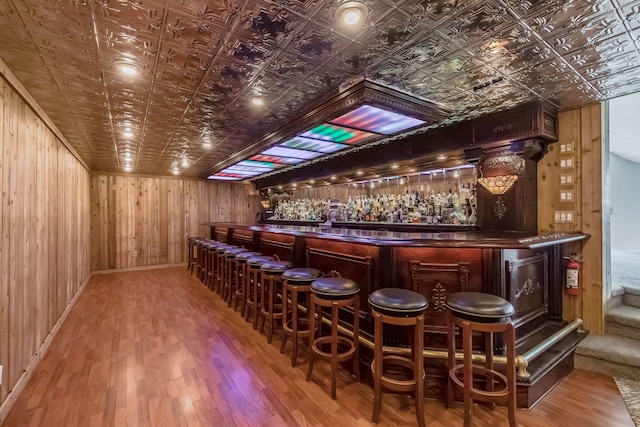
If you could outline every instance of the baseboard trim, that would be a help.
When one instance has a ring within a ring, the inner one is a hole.
[[[85,279],[78,290],[57,321],[30,361],[25,371],[16,383],[0,406],[0,425],[1,425],[28,382],[37,366],[46,353],[49,348],[51,343],[59,331],[77,300],[94,274],[91,271]]]
[[[179,262],[181,263],[167,264],[162,264],[142,266],[122,268],[118,269],[109,269],[93,271],[92,274],[96,275],[101,274],[108,274],[120,272],[127,272],[147,270],[167,268],[182,267],[186,267],[188,262]]]

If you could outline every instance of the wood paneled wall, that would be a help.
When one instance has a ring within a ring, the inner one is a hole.
[[[260,208],[260,198],[253,185],[249,184],[155,177],[143,177],[116,175],[94,175],[91,179],[91,230],[92,252],[91,266],[93,271],[179,263],[187,261],[186,244],[187,238],[191,236],[209,237],[209,228],[200,225],[207,222],[226,222],[253,223]]]
[[[549,146],[549,151],[538,164],[538,228],[542,232],[577,230],[590,234],[590,239],[581,244],[574,245],[569,249],[582,255],[584,262],[581,266],[581,295],[577,296],[564,295],[564,316],[568,321],[579,317],[584,320],[583,328],[595,334],[604,334],[604,309],[608,293],[603,288],[603,246],[602,159],[601,106],[598,104],[561,113],[559,117],[559,141]],[[575,221],[571,223],[555,223],[554,214],[556,210],[568,211],[575,210]],[[560,201],[560,190],[573,188],[575,192],[573,203]],[[562,173],[573,173],[576,182],[571,186],[560,186],[560,177]],[[561,168],[561,159],[574,158],[574,168]],[[561,153],[561,145],[569,143],[573,144],[573,154]]]
[[[4,366],[0,391],[0,403],[8,402],[29,376],[33,366],[46,348],[45,341],[90,274],[89,173],[79,161],[68,151],[33,103],[27,103],[24,99],[31,99],[11,73],[0,66],[0,189],[1,199],[0,220],[0,364]]]

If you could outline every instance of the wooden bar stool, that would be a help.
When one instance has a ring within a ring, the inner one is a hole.
[[[187,240],[187,245],[188,263],[187,268],[191,275],[193,272],[198,259],[197,254],[196,246],[196,242],[201,238],[197,237],[189,237]]]
[[[308,371],[306,380],[310,381],[313,371],[314,362],[316,358],[331,362],[331,398],[336,399],[336,376],[338,364],[352,359],[355,378],[360,382],[358,354],[359,341],[359,287],[354,281],[340,277],[323,277],[312,282],[311,289],[310,305],[308,310],[310,327],[311,331],[316,331],[316,313],[319,336],[315,337],[315,333],[310,336],[310,350]],[[339,307],[345,308],[353,305],[353,339],[338,335]],[[331,336],[322,336],[322,307],[331,308]],[[323,351],[321,347],[330,345],[330,352]]]
[[[216,263],[215,265],[216,257],[216,251],[219,246],[224,244],[214,240],[209,241],[207,246],[208,248],[206,256],[206,265],[205,269],[207,273],[207,276],[205,282],[209,289],[214,290],[215,283],[216,277]]]
[[[216,279],[215,290],[217,294],[221,295],[223,291],[224,285],[226,278],[226,274],[224,253],[226,250],[236,248],[236,246],[224,244],[217,246],[215,254],[216,258],[215,261],[216,275]]]
[[[236,283],[235,282],[237,276],[235,258],[240,253],[249,251],[244,248],[235,247],[231,249],[228,249],[223,253],[225,265],[225,279],[222,294],[222,299],[227,302],[228,307],[231,307],[233,295],[234,295]]]
[[[510,427],[516,427],[516,386],[515,377],[516,373],[515,358],[515,328],[510,318],[515,311],[511,303],[495,295],[473,292],[459,292],[446,297],[448,336],[448,366],[449,370],[446,403],[449,408],[453,399],[453,386],[462,389],[464,400],[464,427],[470,427],[474,400],[492,404],[499,403],[507,406]],[[495,370],[493,364],[493,333],[504,333],[506,352],[506,375]],[[472,332],[481,332],[484,336],[486,360],[484,365],[474,364],[472,360]],[[455,353],[456,349],[455,330],[456,325],[460,329],[463,345],[463,359],[461,364],[456,364]],[[474,382],[474,376],[484,377],[485,389],[477,388],[478,382]]]
[[[293,264],[288,261],[269,261],[262,264],[260,268],[262,279],[262,291],[260,297],[260,306],[259,315],[263,318],[263,322],[260,331],[262,333],[266,324],[268,323],[268,328],[267,335],[268,343],[272,343],[274,324],[276,320],[281,320],[282,316],[282,305],[278,301],[278,284],[282,283],[282,274],[289,269],[293,268]]]
[[[306,307],[309,308],[309,296],[311,283],[322,275],[321,271],[313,268],[293,268],[286,271],[282,274],[283,283],[282,304],[282,341],[280,352],[283,353],[285,349],[288,336],[292,336],[292,351],[291,366],[295,368],[297,360],[298,338],[307,338],[311,336],[311,330],[309,326],[308,317],[299,317],[299,311],[298,306],[300,293],[304,295],[306,300]],[[289,320],[289,309],[292,317]],[[289,306],[289,294],[290,296],[290,309]]]
[[[236,255],[235,259],[236,267],[236,285],[234,295],[236,298],[236,304],[234,311],[239,305],[241,315],[244,314],[245,303],[246,285],[248,277],[247,278],[248,269],[246,264],[248,259],[263,255],[259,252],[251,251],[245,251],[247,252],[242,252]]]
[[[278,259],[273,256],[260,256],[258,257],[254,257],[247,260],[248,276],[247,294],[245,296],[245,309],[244,318],[248,321],[251,314],[253,314],[253,328],[257,330],[257,321],[260,308],[260,297],[261,275],[260,268],[264,262],[275,261]]]
[[[377,424],[380,415],[382,396],[384,389],[400,392],[414,392],[416,415],[419,427],[425,427],[423,396],[424,372],[424,314],[429,302],[423,295],[409,290],[396,288],[386,288],[372,292],[368,298],[374,320],[374,357],[371,366],[374,382],[374,402],[372,422]],[[399,355],[384,355],[383,350],[384,339],[383,331],[386,324],[413,328],[414,335],[412,349],[412,358]]]

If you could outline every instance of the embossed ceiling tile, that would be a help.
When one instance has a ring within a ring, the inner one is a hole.
[[[629,68],[632,68],[640,65],[640,55],[634,44],[625,36],[620,36],[595,45],[591,45],[564,57],[569,62],[584,76],[588,79],[597,79],[617,73]]]
[[[467,1],[459,0],[404,0],[397,7],[409,16],[417,17],[423,24],[429,28],[433,28],[441,26],[458,14],[464,9],[474,7],[483,2],[480,0],[471,0]]]
[[[485,44],[488,35],[495,31],[499,31],[504,27],[513,25],[514,19],[510,13],[497,2],[491,1],[487,1],[476,5],[474,8],[467,8],[462,10],[458,13],[448,22],[446,26],[440,27],[437,30],[453,43],[462,48],[471,48]]]
[[[214,19],[208,20],[200,16],[196,16],[172,10],[168,13],[166,26],[162,38],[165,42],[170,42],[176,46],[181,46],[186,56],[213,55],[219,49],[228,31],[223,22]]]
[[[613,78],[607,81],[606,84],[600,87],[601,91],[608,99],[630,93],[640,92],[640,68],[634,68],[621,73],[616,76],[618,78]]]
[[[13,52],[35,56],[38,54],[38,50],[29,32],[24,29],[14,21],[19,18],[4,17],[0,14],[0,40],[3,40],[0,44],[0,56],[4,57],[7,54]]]
[[[409,64],[393,59],[389,59],[377,67],[375,73],[368,73],[368,78],[387,86],[397,87],[403,83],[406,75],[410,75],[420,68],[420,64]]]
[[[527,20],[528,25],[542,37],[553,49],[562,54],[577,50],[590,43],[597,43],[622,33],[626,30],[619,20],[615,12],[599,13],[590,13],[581,9],[579,14],[571,8],[567,13],[560,7],[555,13],[535,16]]]
[[[214,95],[220,102],[227,103],[234,99],[245,89],[245,85],[250,83],[248,77],[251,71],[251,68],[239,61],[234,61],[227,58],[218,58],[214,63],[199,87],[199,92]]]
[[[299,57],[303,61],[310,63],[319,65],[325,62],[352,43],[352,39],[330,29],[331,25],[324,27],[317,21],[309,23],[301,32],[297,33],[291,43],[287,46],[286,50],[291,53]]]
[[[252,38],[255,45],[270,49],[281,49],[285,47],[296,33],[301,31],[311,20],[306,17],[302,17],[295,13],[289,11],[284,6],[259,0],[254,0],[250,4],[248,9],[242,16],[236,31],[244,36]]]
[[[458,50],[443,57],[440,61],[433,65],[430,65],[429,68],[433,68],[433,76],[442,81],[453,81],[458,82],[465,79],[465,75],[469,70],[478,66],[477,60],[468,54],[467,50]]]
[[[626,4],[620,8],[620,15],[625,19],[628,24],[630,28],[635,29],[640,28],[640,4],[638,4],[637,0],[629,0],[627,4]]]
[[[13,2],[19,15],[21,20],[30,32],[48,34],[69,37],[70,41],[74,37],[80,37],[84,39],[91,39],[92,32],[90,8],[88,4],[75,4],[65,1],[51,1],[23,0]]]
[[[297,57],[289,52],[283,52],[278,56],[265,68],[262,78],[274,85],[279,86],[279,89],[285,90],[296,82],[302,80],[313,72],[317,67],[307,62],[301,60]]]
[[[571,86],[564,86],[561,91],[560,108],[562,110],[566,110],[578,107],[578,106],[593,103],[598,101],[597,97],[592,93],[585,93],[583,84],[578,84]]]
[[[430,30],[424,30],[417,34],[413,43],[398,52],[396,52],[394,56],[406,62],[409,62],[423,66],[433,64],[438,62],[449,55],[458,50],[457,46]]]
[[[381,55],[388,56],[404,46],[408,45],[412,41],[419,38],[424,32],[417,19],[412,17],[408,17],[403,13],[396,9],[389,9],[389,11],[381,16],[380,20],[376,22],[359,38],[359,42],[367,45],[367,50],[370,55],[373,50]]]
[[[311,20],[318,11],[320,9],[328,7],[326,1],[322,0],[265,0],[265,3],[272,5],[275,7],[281,7],[302,17],[307,20]]]
[[[158,37],[162,28],[165,12],[165,8],[161,1],[144,0],[126,1],[125,2],[113,0],[99,0],[96,5],[96,19],[98,28],[102,28],[107,23],[113,24],[126,30],[127,32]]]
[[[169,0],[168,4],[170,8],[196,17],[202,25],[214,24],[227,26],[233,23],[233,21],[241,11],[241,3],[227,0]]]
[[[531,1],[511,0],[505,0],[515,13],[522,18],[528,19],[535,16],[540,16],[559,13],[578,15],[582,13],[590,13],[588,14],[610,11],[612,10],[611,0],[535,0]]]

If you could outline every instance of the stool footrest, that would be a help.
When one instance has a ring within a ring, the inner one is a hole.
[[[497,390],[484,390],[473,387],[473,383],[472,381],[471,395],[474,400],[482,401],[486,401],[485,398],[491,399],[500,398],[508,396],[510,392],[507,385],[508,384],[506,376],[494,370],[489,369],[479,365],[472,365],[473,375],[495,378],[499,382],[498,386],[502,387]],[[461,363],[449,370],[449,376],[456,385],[462,389],[464,389],[464,383],[457,374],[461,373],[464,367]]]
[[[352,341],[345,337],[337,336],[338,347],[341,344],[347,345],[349,348],[345,351],[337,353],[336,359],[339,363],[351,359],[356,350],[356,347]],[[331,336],[325,336],[315,339],[312,346],[312,351],[318,356],[326,360],[331,360],[332,358],[331,353],[325,352],[318,347],[323,344],[331,344]]]

